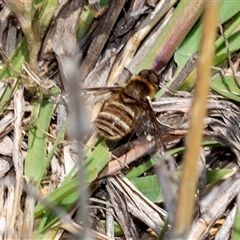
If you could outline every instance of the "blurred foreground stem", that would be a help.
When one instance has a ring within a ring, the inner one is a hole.
[[[190,229],[193,217],[194,210],[194,206],[198,172],[197,169],[201,144],[203,136],[203,122],[206,115],[206,105],[209,87],[209,82],[211,75],[211,66],[213,62],[214,52],[214,45],[216,34],[219,3],[218,1],[205,1],[205,9],[203,19],[203,28],[199,53],[199,57],[197,65],[197,77],[195,91],[191,109],[189,132],[186,141],[186,151],[184,155],[184,159],[183,168],[179,192],[179,198],[177,202],[175,221],[173,225],[173,234],[172,239],[186,239],[188,232]]]

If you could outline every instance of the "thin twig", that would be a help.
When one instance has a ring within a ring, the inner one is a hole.
[[[229,48],[229,43],[228,39],[227,39],[222,27],[222,26],[219,22],[218,26],[221,34],[224,39],[226,47],[227,52],[227,56],[228,60],[232,73],[232,75],[234,79],[235,83],[240,90],[240,85],[236,77],[236,76],[232,60],[231,59],[231,54]]]

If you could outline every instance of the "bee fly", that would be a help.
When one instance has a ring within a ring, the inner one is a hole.
[[[143,127],[139,125],[146,125],[146,122],[144,123],[139,122],[142,116],[150,115],[151,125],[154,125],[155,130],[154,132],[156,135],[156,129],[159,133],[161,135],[160,128],[151,106],[150,100],[152,100],[155,94],[159,89],[159,85],[160,81],[159,76],[152,70],[142,70],[138,75],[131,79],[129,81],[124,87],[114,88],[116,93],[113,93],[111,97],[105,100],[103,107],[95,121],[95,124],[99,134],[109,140],[120,140],[128,134],[133,131],[137,132],[139,128]],[[162,144],[161,149],[163,146],[162,136],[158,136],[160,139]]]

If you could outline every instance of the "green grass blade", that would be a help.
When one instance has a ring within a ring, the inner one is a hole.
[[[30,126],[29,130],[28,141],[28,148],[27,155],[25,161],[25,174],[32,182],[38,186],[42,179],[42,172],[46,171],[46,167],[48,163],[46,156],[47,140],[47,136],[44,132],[48,132],[49,127],[54,108],[54,103],[48,99],[43,99],[39,115],[34,125]],[[39,101],[40,100],[36,99],[33,104],[32,115],[35,115],[36,111],[39,107]],[[54,94],[58,92],[58,89],[53,89]]]
[[[79,197],[77,177],[75,176],[76,168],[74,168],[68,175],[62,184],[62,186],[57,189],[50,194],[46,199],[51,202],[60,206],[67,211],[71,209],[74,205]],[[85,168],[87,178],[86,180],[88,186],[96,179],[98,175],[110,160],[110,155],[107,149],[104,141],[97,145],[95,149],[86,161],[86,170]],[[45,206],[41,204],[38,204],[35,209],[35,217],[38,218],[46,212],[38,230],[40,232],[44,231],[58,221],[59,218],[50,210],[48,210],[48,206]]]

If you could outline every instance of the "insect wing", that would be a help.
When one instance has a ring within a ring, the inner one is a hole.
[[[123,88],[121,87],[100,87],[98,88],[84,88],[80,89],[85,93],[88,94],[92,93],[93,94],[99,93],[97,94],[106,93],[112,92],[110,93],[115,93],[121,89]]]
[[[143,143],[147,141],[151,143],[151,148],[149,149],[148,147],[147,151],[151,157],[155,158],[157,154],[158,155],[162,155],[165,151],[165,147],[159,123],[151,106],[150,100],[147,99],[144,103],[145,106],[146,104],[146,111],[137,119],[138,123],[137,122],[135,132],[138,137]]]
[[[121,88],[122,87],[101,87],[97,88],[85,88],[81,89],[83,97],[84,97],[84,103],[87,108],[89,108],[89,111],[91,111],[92,107],[97,103],[102,103],[108,99],[114,94],[118,92]]]

